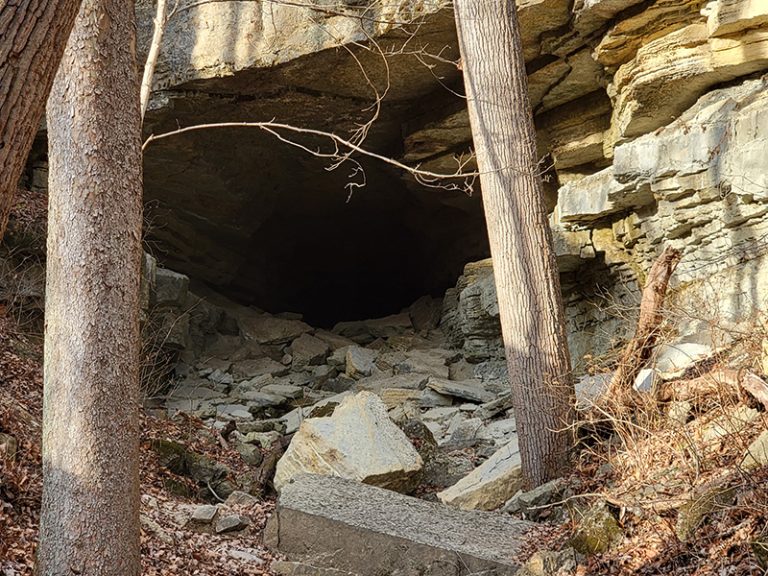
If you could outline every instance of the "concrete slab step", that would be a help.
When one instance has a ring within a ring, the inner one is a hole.
[[[283,487],[276,511],[270,519],[265,532],[265,545],[286,555],[288,560],[318,569],[319,573],[329,570],[352,573],[361,576],[399,575],[446,576],[464,576],[481,573],[485,576],[512,576],[520,566],[519,553],[533,524],[496,513],[457,510],[357,482],[333,477],[302,475]]]

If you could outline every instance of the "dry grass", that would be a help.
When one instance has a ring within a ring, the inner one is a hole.
[[[634,394],[632,403],[603,401],[584,414],[580,426],[582,441],[579,451],[578,466],[571,483],[579,486],[575,499],[590,503],[605,501],[621,526],[624,537],[608,551],[590,558],[586,567],[588,574],[670,574],[681,575],[766,574],[765,560],[754,552],[765,542],[768,519],[768,469],[764,467],[748,470],[741,465],[748,447],[762,431],[768,429],[768,417],[762,404],[731,383],[713,382],[702,395],[690,399],[685,410],[680,402],[658,402],[654,393]],[[730,349],[690,369],[682,378],[687,381],[720,368],[733,367],[748,369],[764,376],[763,351],[768,340],[762,319],[756,319],[753,328],[729,335],[733,343]],[[712,503],[701,518],[686,511],[710,499]]]

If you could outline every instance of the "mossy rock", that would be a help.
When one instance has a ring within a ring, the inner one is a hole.
[[[215,491],[215,495],[222,499],[226,498],[236,487],[226,479],[231,475],[231,470],[226,466],[206,456],[190,451],[182,444],[174,441],[163,439],[156,439],[151,442],[152,449],[158,454],[161,465],[177,475],[189,477],[208,491]],[[168,489],[175,493],[173,489]]]
[[[736,489],[725,487],[719,484],[709,485],[697,490],[689,501],[683,504],[678,510],[678,516],[675,528],[675,532],[679,540],[684,542],[688,540],[707,517],[718,508],[732,504],[736,494]]]
[[[160,464],[174,473],[180,475],[188,475],[188,470],[186,466],[188,450],[184,445],[177,442],[165,439],[153,439],[151,443],[151,447],[158,455]]]
[[[540,551],[535,553],[515,574],[515,576],[554,576],[560,574],[573,574],[581,559],[580,555],[572,548],[567,548],[558,552],[548,551]]]
[[[610,511],[605,503],[598,503],[582,515],[576,530],[569,543],[577,552],[586,555],[601,553],[606,551],[615,543],[623,537],[623,533],[616,519]]]
[[[190,498],[196,495],[195,494],[186,483],[172,478],[165,478],[163,481],[164,488],[170,493],[185,498]]]

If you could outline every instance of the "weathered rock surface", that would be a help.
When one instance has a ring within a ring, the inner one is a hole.
[[[276,512],[269,521],[265,536],[266,544],[296,562],[305,561],[320,568],[367,576],[385,573],[398,574],[423,574],[433,576],[466,576],[477,573],[512,576],[519,567],[518,557],[531,524],[499,515],[476,512],[464,512],[385,491],[378,488],[346,480],[304,475],[286,486],[280,495]]]
[[[433,390],[445,396],[450,396],[479,403],[490,402],[494,400],[496,395],[483,387],[482,382],[478,380],[465,382],[458,382],[440,378],[431,377],[426,385]]]
[[[571,548],[566,548],[557,552],[547,551],[539,551],[534,554],[517,573],[516,576],[561,576],[576,573],[579,562],[581,558],[577,552]]]
[[[354,378],[359,378],[369,376],[373,373],[375,366],[374,361],[377,355],[376,352],[356,346],[351,346],[346,350],[345,359],[345,372],[347,376]]]
[[[368,392],[362,392],[344,399],[331,416],[322,418],[311,418],[303,422],[285,454],[278,463],[274,483],[276,489],[280,491],[296,476],[303,473],[311,473],[348,478],[399,491],[407,491],[415,486],[417,475],[423,464],[422,459],[400,429],[392,423],[387,415],[386,407],[376,395]]]
[[[526,519],[537,521],[552,515],[552,510],[545,506],[559,498],[565,487],[565,481],[561,477],[550,481],[526,492],[521,491],[516,494],[505,504],[503,510],[510,513],[523,514]]]
[[[152,305],[161,306],[181,307],[185,305],[189,286],[189,278],[185,275],[167,269],[157,268],[154,272],[153,292],[151,298]]]
[[[247,517],[239,515],[228,515],[224,516],[220,516],[216,522],[215,527],[215,532],[218,534],[242,530],[246,528],[250,523],[250,521]]]
[[[190,518],[191,521],[203,524],[211,524],[218,513],[219,509],[218,506],[210,505],[199,505],[194,509]]]
[[[290,348],[291,352],[292,368],[295,370],[300,370],[308,366],[322,364],[326,357],[330,351],[330,346],[326,341],[308,334],[303,334],[293,341]]]
[[[500,507],[512,497],[522,484],[520,455],[516,439],[500,449],[481,465],[468,475],[453,486],[439,493],[438,497],[443,503],[467,510],[493,510]]]
[[[619,68],[613,82],[617,96],[612,124],[613,141],[644,134],[666,124],[693,104],[700,95],[713,86],[768,68],[768,28],[750,30],[736,38],[710,38],[706,23],[692,25],[666,35],[641,47],[632,61]]]
[[[461,348],[468,359],[473,360],[497,357],[503,354],[498,306],[494,281],[491,259],[467,264],[455,288],[447,291],[444,306],[444,311],[441,325],[453,345]]]
[[[608,509],[604,502],[597,502],[590,509],[576,511],[574,520],[578,525],[570,541],[570,545],[577,551],[586,555],[600,553],[609,549],[616,541],[622,537],[622,532],[617,521]]]
[[[189,450],[183,445],[176,442],[162,439],[152,440],[151,447],[157,454],[161,465],[167,468],[175,474],[186,476],[198,483],[206,494],[211,490],[215,491],[219,498],[227,498],[236,488],[229,481],[231,473],[228,467],[205,456]]]
[[[763,431],[749,446],[742,462],[741,466],[746,469],[750,469],[768,465],[768,431]]]
[[[260,344],[281,344],[290,342],[307,332],[311,332],[311,327],[300,320],[288,319],[279,318],[271,315],[266,315],[250,314],[240,317],[240,327],[245,337],[253,340]]]

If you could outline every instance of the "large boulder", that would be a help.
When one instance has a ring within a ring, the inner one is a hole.
[[[310,418],[303,422],[284,455],[277,464],[274,485],[278,492],[297,475],[307,473],[341,477],[356,480],[397,491],[406,492],[414,488],[423,464],[421,457],[402,431],[389,419],[386,407],[379,397],[369,392],[361,392],[356,395],[345,398],[330,417]]]

